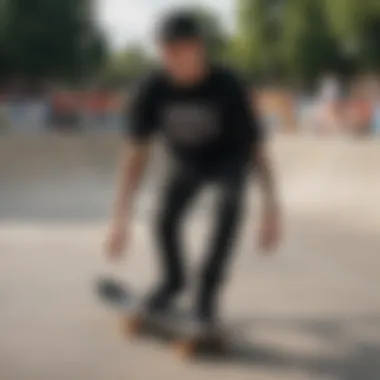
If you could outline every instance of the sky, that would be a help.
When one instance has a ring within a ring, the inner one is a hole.
[[[102,27],[106,30],[113,47],[117,49],[125,46],[129,43],[137,41],[148,47],[153,45],[153,35],[152,30],[158,17],[170,9],[199,4],[207,7],[214,11],[221,18],[223,26],[227,32],[234,30],[234,0],[97,0],[97,18]]]

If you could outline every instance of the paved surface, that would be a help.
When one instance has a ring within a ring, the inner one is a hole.
[[[82,138],[33,140],[0,139],[0,380],[127,379],[202,379],[376,380],[380,379],[380,169],[380,144],[366,141],[314,141],[286,138],[274,142],[273,149],[279,172],[285,209],[286,239],[276,258],[259,258],[254,251],[255,224],[248,223],[257,210],[255,190],[250,191],[246,221],[225,292],[223,308],[227,325],[235,332],[236,346],[230,355],[222,360],[203,360],[197,363],[181,363],[167,350],[148,342],[127,342],[120,333],[115,318],[100,307],[92,293],[93,280],[103,268],[101,245],[106,231],[106,219],[113,191],[113,165],[118,145],[111,138]],[[142,290],[154,283],[156,276],[154,249],[149,227],[149,218],[155,210],[155,195],[158,191],[157,181],[146,184],[137,209],[136,225],[130,251],[122,269],[125,278]],[[207,234],[213,195],[205,192],[188,224],[188,245],[189,279],[194,281],[202,256],[203,239]],[[160,163],[151,171],[161,177]],[[183,301],[191,300],[191,290]]]

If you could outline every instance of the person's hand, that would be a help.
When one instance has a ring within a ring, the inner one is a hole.
[[[259,248],[261,252],[265,254],[272,253],[278,246],[280,242],[281,238],[281,223],[280,216],[278,210],[273,210],[266,209],[263,213],[259,233]]]
[[[106,252],[110,260],[114,260],[121,259],[127,247],[129,239],[129,232],[128,223],[114,223],[111,227],[107,237],[106,246]]]

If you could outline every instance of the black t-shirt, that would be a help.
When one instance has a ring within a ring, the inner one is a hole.
[[[226,69],[213,66],[202,82],[190,87],[183,87],[176,85],[162,72],[152,73],[139,87],[131,102],[128,112],[128,121],[126,125],[126,133],[135,140],[142,141],[148,139],[157,132],[161,132],[167,141],[168,146],[176,158],[182,162],[200,167],[210,165],[227,160],[247,159],[252,151],[253,143],[259,143],[262,138],[262,133],[258,119],[253,109],[247,92],[234,73]]]

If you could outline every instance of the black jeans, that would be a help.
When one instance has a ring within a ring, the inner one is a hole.
[[[172,300],[185,287],[185,280],[183,254],[181,245],[180,232],[181,226],[187,207],[203,186],[210,183],[217,185],[219,198],[215,215],[215,228],[208,246],[201,274],[200,282],[196,300],[196,316],[204,322],[212,322],[217,315],[219,289],[223,283],[232,249],[232,244],[235,240],[240,220],[244,186],[246,178],[246,170],[244,165],[238,162],[230,162],[225,164],[216,165],[206,170],[199,171],[183,167],[178,168],[170,177],[166,185],[157,223],[157,231],[160,259],[163,272],[163,281],[149,298],[148,303],[150,310],[163,310],[170,306]]]

